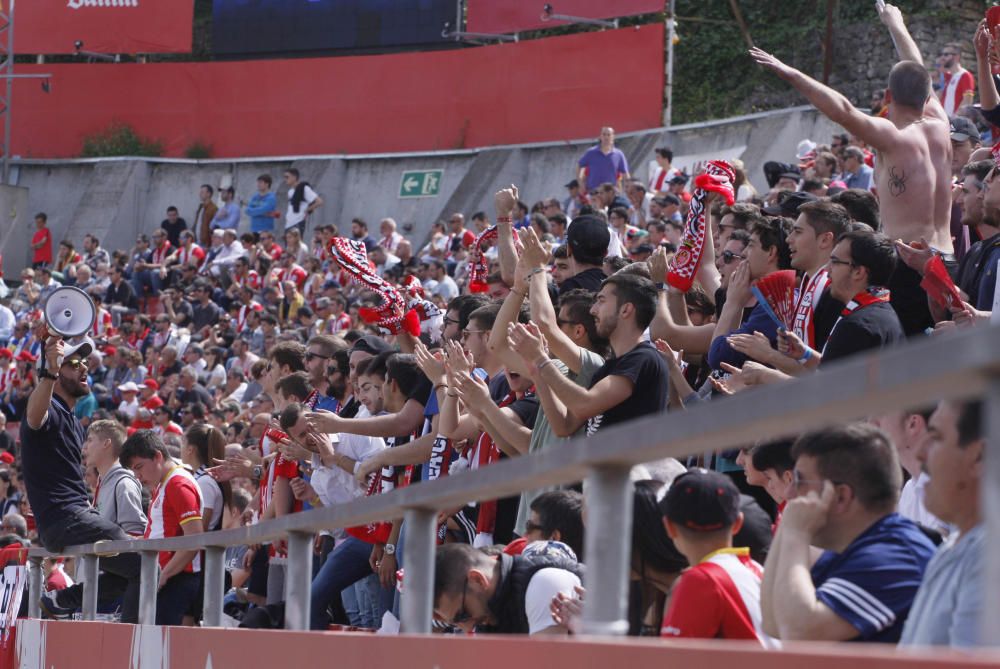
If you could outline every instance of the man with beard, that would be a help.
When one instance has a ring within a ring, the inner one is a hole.
[[[73,413],[77,401],[91,392],[87,382],[88,358],[94,347],[89,339],[72,346],[66,345],[61,338],[49,337],[44,350],[46,366],[39,374],[39,382],[29,398],[20,434],[24,481],[30,503],[35,515],[40,540],[47,550],[57,553],[67,546],[92,543],[104,540],[128,540],[128,536],[121,528],[103,517],[91,505],[82,465],[82,451],[86,431]],[[123,596],[122,622],[138,623],[140,559],[136,553],[102,557],[98,588],[101,599],[112,600]],[[82,603],[82,592],[60,597],[61,591],[42,598],[42,607],[53,618],[68,618]]]
[[[981,240],[970,247],[959,267],[956,284],[968,297],[968,303],[980,310],[988,311],[992,309],[996,284],[997,269],[1000,258],[1000,177],[992,161],[986,160],[968,164],[963,168],[964,180],[962,184],[964,195],[962,200],[963,210],[962,222],[964,226],[975,227]]]
[[[667,367],[661,355],[651,343],[643,340],[643,334],[652,320],[657,307],[657,291],[652,281],[636,275],[618,273],[605,280],[590,312],[594,318],[597,336],[608,339],[614,354],[594,374],[588,387],[584,388],[562,374],[545,354],[537,327],[517,324],[512,327],[510,345],[531,365],[529,374],[535,382],[536,390],[554,433],[558,436],[570,436],[586,423],[588,437],[596,434],[599,429],[663,410],[667,402]]]

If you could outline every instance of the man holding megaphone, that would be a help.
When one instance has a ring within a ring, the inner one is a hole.
[[[100,516],[91,505],[82,465],[82,448],[86,432],[73,412],[78,399],[89,394],[87,359],[94,347],[89,338],[71,346],[59,335],[46,332],[43,363],[40,367],[38,384],[29,397],[20,435],[25,487],[36,519],[40,540],[47,550],[58,553],[66,546],[129,538],[121,528]],[[136,623],[138,618],[140,560],[137,554],[122,554],[100,559],[99,598],[109,600],[123,596],[122,621]],[[92,303],[87,300],[71,307],[59,307],[67,322],[56,326],[47,303],[45,311],[47,329],[68,336],[82,335],[92,323]],[[74,589],[43,595],[42,607],[52,618],[67,618],[82,605],[82,593]],[[75,330],[84,328],[77,332],[67,332],[67,323]],[[83,311],[88,317],[79,318]]]

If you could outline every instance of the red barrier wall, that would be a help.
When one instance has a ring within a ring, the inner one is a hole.
[[[467,30],[474,32],[505,33],[524,31],[567,24],[563,21],[542,21],[541,17],[544,0],[469,0],[467,12]],[[552,0],[553,13],[570,16],[601,19],[659,12],[664,11],[664,0]]]
[[[199,63],[121,64],[54,64],[18,66],[18,73],[52,72],[51,93],[45,95],[36,79],[15,82],[12,153],[27,157],[70,157],[79,155],[84,135],[104,128],[114,119],[130,122],[142,135],[164,140],[168,156],[180,156],[195,139],[210,142],[215,157],[418,151],[578,138],[597,135],[601,126],[610,124],[620,132],[659,126],[663,91],[664,26],[656,25],[451,51],[336,58]]]
[[[520,669],[632,667],[639,669],[681,668],[700,669],[842,669],[855,663],[868,669],[969,669],[1000,666],[998,654],[979,657],[926,649],[916,656],[896,651],[890,646],[847,644],[801,644],[780,652],[762,650],[759,645],[747,642],[658,640],[652,639],[605,640],[561,639],[493,636],[465,637],[452,636],[386,637],[365,634],[145,627],[98,623],[18,621],[18,669],[128,669],[139,666],[172,669],[287,667],[357,667],[423,669],[508,669],[515,664]]]
[[[155,53],[190,52],[192,45],[192,28],[194,0],[21,0],[15,4],[15,49],[18,54],[63,54],[75,52],[74,41],[84,41],[83,50],[104,53]]]

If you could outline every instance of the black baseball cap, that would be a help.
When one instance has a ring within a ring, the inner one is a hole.
[[[374,356],[379,354],[392,348],[389,344],[382,339],[374,335],[365,335],[356,340],[351,348],[351,352],[359,351],[368,353]]]
[[[667,493],[660,504],[660,508],[665,517],[678,526],[700,532],[709,532],[721,530],[733,526],[740,513],[741,499],[739,491],[730,478],[718,472],[695,468],[675,479]]]
[[[573,179],[564,186],[566,188],[578,188],[579,186],[579,182],[577,179]]]
[[[583,262],[592,262],[599,263],[607,254],[607,249],[611,239],[608,225],[597,216],[583,215],[574,219],[569,226],[566,235],[566,243],[569,247],[573,256]]]
[[[950,136],[952,141],[963,142],[970,139],[981,140],[981,136],[975,124],[968,118],[961,116],[955,116],[950,121]]]
[[[781,216],[795,219],[798,214],[798,209],[801,205],[812,201],[816,201],[818,198],[810,193],[801,191],[795,192],[785,192],[779,193],[777,204],[764,207],[760,210],[765,214],[771,216]]]

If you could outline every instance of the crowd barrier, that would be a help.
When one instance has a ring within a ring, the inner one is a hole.
[[[984,399],[988,447],[984,468],[983,505],[988,536],[984,585],[990,593],[1000,590],[1000,327],[984,327],[912,343],[844,361],[820,373],[699,406],[688,411],[647,417],[609,429],[596,439],[578,438],[563,446],[499,463],[490,467],[334,507],[313,510],[238,529],[167,539],[108,542],[66,548],[62,554],[81,557],[84,568],[84,620],[94,620],[97,600],[96,577],[101,553],[139,552],[142,560],[140,623],[147,626],[154,622],[157,576],[157,551],[205,548],[205,627],[219,626],[222,612],[224,546],[288,540],[288,566],[285,587],[287,630],[308,630],[313,534],[319,530],[353,526],[403,516],[408,527],[401,618],[403,634],[427,634],[431,628],[436,512],[475,500],[493,499],[537,487],[585,480],[587,589],[582,625],[584,635],[624,635],[630,565],[632,484],[629,478],[631,466],[663,457],[696,455],[745,445],[748,439],[767,440],[894,409],[922,405],[932,400],[977,397]],[[982,623],[984,639],[1000,640],[1000,597],[987,597]],[[40,560],[49,554],[42,549],[31,549],[30,615],[37,618],[41,579]],[[784,654],[770,654],[767,667],[790,666]],[[967,660],[928,665],[914,659],[915,666],[971,666]],[[622,652],[640,654],[645,646],[622,645]]]

